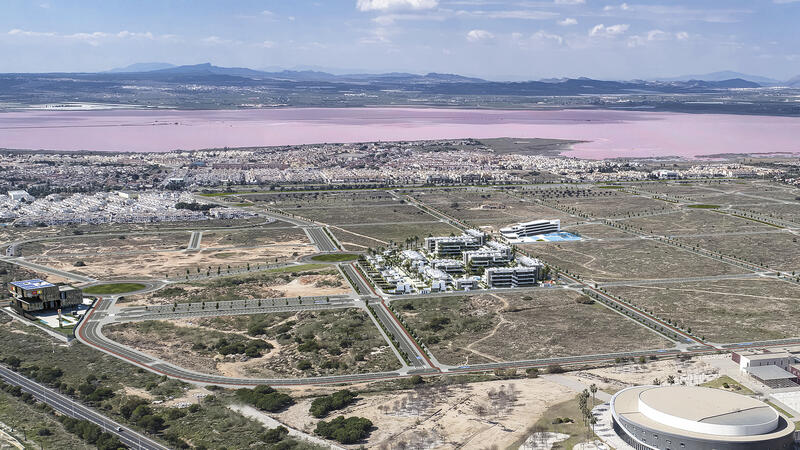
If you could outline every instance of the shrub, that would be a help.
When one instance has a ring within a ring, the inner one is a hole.
[[[271,412],[277,412],[295,403],[294,400],[288,395],[277,391],[269,386],[262,385],[252,389],[240,389],[236,391],[236,395],[240,400],[250,404],[261,410]]]
[[[328,422],[321,421],[316,425],[315,433],[328,439],[331,439],[343,444],[355,444],[368,436],[373,426],[372,422],[366,418],[356,417],[345,418],[344,416],[340,416]]]
[[[310,412],[314,417],[319,418],[325,417],[329,412],[343,408],[354,402],[358,395],[348,390],[341,390],[327,396],[317,398],[313,400],[310,408]]]

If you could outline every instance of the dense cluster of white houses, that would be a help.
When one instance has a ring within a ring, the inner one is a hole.
[[[486,233],[475,230],[468,230],[459,236],[427,237],[423,247],[418,249],[390,249],[380,254],[367,256],[365,267],[376,284],[385,292],[393,294],[427,293],[454,290],[472,290],[482,288],[503,288],[532,286],[542,279],[544,265],[538,260],[523,256],[517,256],[512,248],[499,242],[490,240]]]

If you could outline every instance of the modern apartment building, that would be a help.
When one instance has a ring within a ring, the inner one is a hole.
[[[540,272],[538,267],[530,267],[518,266],[516,267],[497,267],[487,268],[484,273],[483,278],[484,282],[491,288],[531,286],[535,285],[538,281]]]

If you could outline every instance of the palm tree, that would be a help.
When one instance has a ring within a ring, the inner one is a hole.
[[[594,408],[595,404],[595,397],[598,390],[597,386],[594,383],[590,385],[590,388],[589,388],[592,395],[592,408]]]

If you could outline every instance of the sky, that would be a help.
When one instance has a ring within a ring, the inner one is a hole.
[[[800,75],[800,0],[549,0],[70,0],[0,0],[0,72],[96,72],[140,62],[166,62],[179,65],[204,63],[260,69],[319,69],[335,72],[373,72],[454,73],[496,80],[522,80],[582,76],[603,79],[645,79],[731,70],[783,80]]]

